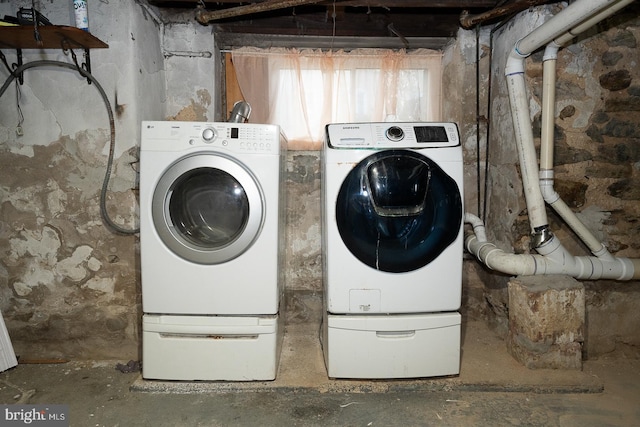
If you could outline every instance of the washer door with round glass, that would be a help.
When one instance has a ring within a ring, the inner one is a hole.
[[[161,177],[154,191],[152,203],[152,213],[154,225],[162,241],[172,252],[188,261],[200,264],[217,264],[229,261],[239,256],[249,248],[259,235],[263,225],[265,208],[263,194],[254,176],[239,162],[220,153],[199,153],[182,158],[170,166]]]
[[[357,164],[349,173],[342,184],[336,202],[336,217],[338,229],[343,242],[354,256],[367,265],[377,270],[395,273],[414,271],[428,264],[436,258],[455,240],[460,232],[462,217],[462,203],[458,184],[432,160],[416,152],[407,150],[385,150],[369,156]]]

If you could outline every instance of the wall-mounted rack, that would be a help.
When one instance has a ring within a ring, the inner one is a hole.
[[[0,51],[0,58],[11,74],[23,64],[22,49],[56,49],[71,50],[73,59],[77,67],[91,73],[90,49],[101,48],[108,48],[108,45],[89,33],[75,27],[50,25],[38,26],[25,25],[23,26],[8,26],[0,27],[0,49],[15,49],[17,53],[17,64],[9,65],[4,56]],[[84,63],[79,64],[72,49],[84,49]],[[21,73],[18,77],[19,82],[23,85],[23,77]]]

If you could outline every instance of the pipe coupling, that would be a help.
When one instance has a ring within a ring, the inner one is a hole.
[[[531,249],[535,249],[543,246],[551,240],[553,239],[554,235],[549,229],[548,224],[543,226],[537,227],[534,229],[534,233],[532,233]]]

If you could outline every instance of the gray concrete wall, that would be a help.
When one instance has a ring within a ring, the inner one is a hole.
[[[138,246],[136,237],[119,235],[106,228],[100,216],[99,195],[105,173],[110,142],[109,121],[106,107],[97,89],[71,70],[46,66],[25,72],[25,85],[11,86],[0,100],[0,246],[2,253],[0,268],[0,308],[8,326],[17,353],[25,359],[54,358],[135,358],[138,353],[139,296]],[[92,34],[109,44],[109,48],[91,50],[92,74],[103,88],[114,111],[116,135],[113,171],[107,202],[110,217],[120,226],[128,229],[137,227],[137,153],[140,120],[164,118],[165,79],[158,27],[134,1],[90,2],[90,27]],[[41,12],[55,24],[68,25],[72,22],[70,2],[38,2]],[[25,62],[44,59],[72,62],[61,50],[23,50]],[[15,14],[18,7],[31,7],[29,0],[0,4],[2,14]],[[15,133],[20,120],[18,105],[24,117],[22,136]],[[3,50],[10,63],[16,62],[15,52]],[[9,74],[3,69],[0,73],[4,80]],[[77,57],[81,61],[84,53],[78,50]]]

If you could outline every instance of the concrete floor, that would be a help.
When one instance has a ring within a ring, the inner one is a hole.
[[[186,383],[142,380],[139,372],[123,373],[116,368],[117,361],[75,362],[60,364],[24,364],[0,374],[0,403],[69,404],[70,426],[426,426],[625,426],[640,425],[640,356],[618,356],[585,362],[583,371],[528,370],[520,365],[507,354],[504,343],[479,321],[465,321],[463,325],[463,351],[461,373],[457,377],[416,380],[377,381],[330,380],[326,375],[318,341],[318,301],[313,297],[298,299],[295,315],[288,317],[279,374],[275,381],[242,383],[205,382]]]

